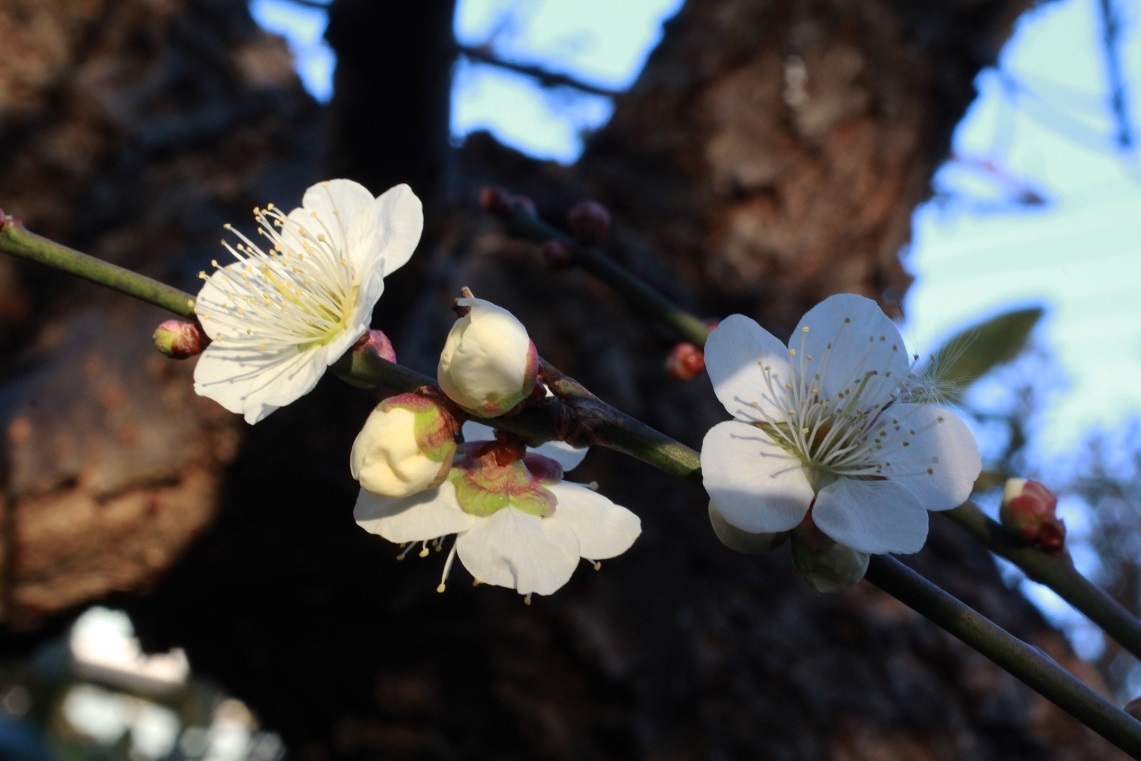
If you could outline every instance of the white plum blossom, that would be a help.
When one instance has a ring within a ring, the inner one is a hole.
[[[456,299],[456,307],[467,311],[455,322],[448,335],[438,363],[437,379],[442,391],[462,408],[481,417],[493,417],[506,413],[530,395],[538,380],[538,354],[523,324],[508,311],[488,301],[469,297]]]
[[[236,230],[239,243],[222,242],[237,261],[218,267],[210,276],[200,273],[205,282],[196,300],[195,313],[212,342],[204,351],[195,370],[195,391],[254,423],[312,390],[328,366],[342,356],[368,329],[372,311],[383,290],[385,277],[408,261],[419,240],[423,224],[421,202],[406,185],[398,185],[376,198],[359,183],[337,178],[308,188],[301,207],[286,214],[271,205],[254,211],[264,241],[260,245]]]
[[[359,526],[394,543],[406,544],[405,554],[418,543],[426,557],[430,546],[442,547],[445,536],[457,534],[447,557],[438,591],[442,590],[456,556],[478,582],[511,588],[526,596],[551,594],[567,583],[581,559],[596,563],[627,551],[641,531],[639,517],[588,487],[563,481],[560,463],[505,436],[493,442],[473,439],[487,428],[469,423],[464,426],[465,437],[448,478],[439,486],[405,498],[384,498],[362,489],[353,514]],[[581,453],[564,446],[545,448],[572,467],[581,460]]]
[[[804,315],[787,346],[747,317],[733,314],[712,331],[705,349],[706,364],[717,397],[735,419],[715,425],[705,436],[701,454],[704,483],[722,535],[743,550],[748,544],[741,535],[758,535],[756,545],[772,544],[769,535],[792,531],[803,523],[854,552],[838,573],[849,578],[867,562],[860,554],[915,553],[925,544],[928,528],[927,510],[946,510],[961,504],[969,495],[982,466],[976,442],[962,421],[948,409],[915,402],[909,392],[911,361],[896,325],[869,299],[845,293],[828,298]],[[827,556],[820,560],[835,567],[841,558]]]

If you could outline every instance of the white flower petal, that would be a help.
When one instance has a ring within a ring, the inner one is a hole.
[[[546,457],[555,461],[562,467],[564,473],[572,470],[580,464],[587,454],[589,447],[575,448],[563,441],[549,441],[537,447],[527,448],[531,452]],[[490,441],[495,440],[495,429],[484,424],[469,420],[462,425],[462,433],[465,442]]]
[[[899,404],[889,410],[902,426],[890,456],[891,467],[884,470],[895,482],[905,485],[914,492],[927,510],[939,511],[953,508],[961,504],[968,498],[981,471],[981,461],[977,444],[969,430],[959,417],[952,411],[929,405]],[[901,446],[904,440],[908,441],[908,447]]]
[[[446,481],[438,487],[405,498],[385,498],[361,489],[354,511],[354,518],[361,527],[394,543],[429,541],[446,535],[468,531],[481,520],[462,511],[456,501],[454,488],[450,482]]]
[[[827,298],[804,315],[789,341],[789,347],[797,352],[792,363],[803,376],[813,378],[823,397],[833,398],[844,389],[856,392],[865,382],[865,374],[875,372],[861,391],[862,406],[875,406],[887,400],[906,377],[910,367],[910,360],[897,326],[888,318],[874,301],[854,294],[839,294]]]
[[[858,552],[873,554],[918,552],[926,540],[928,529],[928,513],[909,489],[895,482],[886,480],[860,480],[844,478],[834,482],[820,491],[812,510],[812,520],[821,531],[835,541]]]
[[[464,442],[495,441],[495,429],[491,427],[473,420],[468,420],[463,423],[461,430]]]
[[[423,230],[423,214],[421,201],[406,184],[401,184],[390,189],[374,200],[370,197],[370,205],[367,210],[354,220],[348,232],[348,254],[362,271],[369,271],[381,266],[385,278],[406,263],[418,245]]]
[[[531,452],[546,457],[559,463],[565,473],[579,466],[588,452],[589,447],[576,448],[565,442],[559,441],[549,441],[530,449]]]
[[[314,388],[326,367],[320,347],[304,351],[292,350],[267,352],[246,348],[229,348],[216,343],[200,356],[194,372],[195,392],[214,400],[231,412],[243,413],[248,424],[257,423],[275,410],[296,400]]]
[[[742,315],[732,315],[721,322],[711,333],[704,349],[706,367],[716,395],[729,413],[740,420],[783,420],[787,412],[784,396],[784,384],[792,381],[786,346],[751,319]],[[770,367],[770,378],[765,378],[764,366]]]
[[[545,487],[558,499],[554,515],[543,520],[548,523],[561,523],[569,526],[578,538],[580,556],[592,560],[601,560],[615,557],[627,551],[641,533],[641,523],[637,515],[590,489],[574,483],[562,482]]]
[[[579,543],[570,525],[545,519],[508,507],[480,520],[473,528],[457,537],[456,547],[459,558],[467,570],[481,582],[515,589],[521,594],[549,595],[561,587],[569,580],[580,560]]]
[[[301,221],[308,217],[305,227],[316,236],[320,233],[331,234],[339,249],[352,248],[352,242],[347,233],[357,219],[367,214],[376,200],[368,189],[352,180],[334,179],[316,184],[307,189],[302,201],[304,217],[294,217],[291,213],[290,218]]]
[[[789,454],[758,428],[738,421],[727,421],[717,425],[706,434],[702,445],[701,462],[705,489],[728,524],[748,533],[772,533],[791,530],[802,521],[813,498],[813,491],[804,473],[799,460]]]

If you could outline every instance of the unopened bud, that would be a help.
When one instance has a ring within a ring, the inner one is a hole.
[[[791,547],[795,571],[818,593],[838,593],[852,588],[865,576],[870,560],[870,554],[860,552],[833,541],[819,530],[808,515],[803,523],[793,531]]]
[[[747,554],[760,554],[773,549],[781,544],[788,537],[788,532],[768,533],[750,533],[734,526],[725,519],[714,504],[710,502],[708,508],[709,517],[715,534],[722,543],[735,551]]]
[[[372,355],[391,362],[396,363],[396,357],[393,345],[385,333],[376,329],[370,329],[362,336],[352,348],[353,352],[367,352]]]
[[[457,447],[455,437],[459,429],[459,422],[444,406],[431,399],[416,393],[405,393],[384,400],[373,410],[354,443],[350,457],[350,471],[365,490],[384,497],[407,497],[442,483],[451,468]]]
[[[590,200],[584,200],[575,204],[568,213],[568,224],[575,240],[585,245],[596,245],[602,242],[608,234],[612,220],[609,211],[598,202]]]
[[[1057,496],[1044,485],[1036,481],[1012,477],[1005,483],[999,516],[1001,524],[1007,531],[1028,544],[1035,544],[1050,552],[1058,552],[1064,548],[1065,524],[1056,516]]]
[[[457,307],[468,308],[468,312],[456,320],[448,336],[438,364],[437,379],[441,389],[450,399],[469,412],[482,417],[493,417],[504,414],[531,395],[538,382],[538,354],[522,323],[508,311],[482,299],[462,298],[456,301]]]
[[[670,377],[680,381],[688,381],[704,372],[706,368],[703,351],[690,343],[684,342],[676,345],[667,358],[665,364],[666,372]]]
[[[197,323],[173,319],[169,319],[160,324],[153,334],[154,343],[157,349],[166,356],[175,359],[183,359],[198,355],[205,349],[209,342]]]
[[[511,217],[511,195],[502,187],[489,185],[482,188],[480,192],[480,202],[484,209],[502,219],[507,220]]]
[[[551,270],[562,270],[570,268],[574,265],[576,257],[574,250],[561,240],[549,239],[541,246],[540,253]]]

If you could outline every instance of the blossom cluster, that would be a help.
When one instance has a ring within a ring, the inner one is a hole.
[[[440,392],[406,393],[383,400],[370,414],[352,448],[349,468],[362,487],[354,513],[359,526],[398,544],[442,548],[447,536],[456,535],[446,559],[440,592],[457,556],[478,582],[512,588],[524,595],[548,595],[565,585],[582,558],[596,565],[627,550],[640,533],[640,520],[589,487],[563,481],[563,473],[577,465],[585,453],[554,442],[532,451],[516,438],[470,422],[460,428],[464,416],[491,418],[511,413],[540,390],[538,354],[523,325],[510,312],[467,293],[455,302],[458,318],[444,344],[436,374]],[[387,338],[369,328],[372,311],[383,291],[384,277],[405,263],[417,245],[423,225],[421,203],[407,186],[400,185],[375,198],[362,186],[349,180],[331,180],[309,188],[300,207],[286,214],[271,206],[255,210],[263,245],[237,232],[238,244],[223,243],[236,260],[207,276],[196,303],[196,314],[209,340],[195,370],[195,390],[254,423],[312,390],[326,369],[353,346],[394,360]],[[180,354],[181,337],[168,325],[155,339],[170,357]]]
[[[899,331],[873,301],[846,293],[828,298],[804,315],[787,345],[743,315],[728,316],[711,333],[703,351],[689,344],[681,378],[707,371],[716,395],[733,419],[713,426],[704,437],[700,458],[713,531],[729,548],[758,553],[790,539],[795,570],[820,592],[845,590],[862,578],[872,554],[917,552],[927,540],[928,512],[951,509],[968,497],[981,468],[978,449],[966,425],[950,410],[930,403],[929,386],[917,377]],[[437,386],[384,399],[370,414],[352,448],[349,468],[362,487],[353,513],[361,528],[410,549],[443,548],[451,535],[440,592],[457,557],[479,582],[513,588],[525,596],[550,594],[566,584],[581,559],[594,563],[626,552],[640,533],[640,519],[590,488],[562,480],[584,454],[556,442],[530,450],[520,438],[465,420],[508,416],[545,395],[537,350],[515,315],[464,290],[453,306],[458,316],[444,343],[437,369]],[[424,228],[420,200],[404,185],[377,196],[350,180],[333,180],[310,187],[297,210],[255,209],[262,245],[237,232],[238,244],[224,243],[235,260],[207,275],[195,307],[205,337],[164,325],[155,342],[170,357],[202,352],[195,371],[195,389],[254,423],[310,391],[330,365],[351,349],[395,360],[391,345],[381,332],[368,330],[373,308],[384,289],[384,277],[408,261]]]

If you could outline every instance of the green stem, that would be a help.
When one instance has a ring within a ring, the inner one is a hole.
[[[134,297],[190,320],[195,320],[194,299],[191,295],[147,277],[72,249],[28,231],[16,221],[0,214],[0,251],[40,263]]]
[[[704,347],[710,329],[703,321],[692,315],[617,263],[598,247],[581,245],[568,236],[524,209],[517,208],[513,211],[508,232],[518,237],[542,244],[550,240],[557,240],[572,248],[576,252],[575,263],[607,284],[648,315],[676,331],[680,337],[700,348]]]
[[[1017,544],[999,524],[988,517],[973,503],[968,502],[944,514],[958,523],[996,554],[1009,560],[1025,572],[1030,579],[1049,588],[1100,627],[1135,657],[1141,658],[1141,622],[1103,590],[1081,575],[1066,555],[1051,555],[1033,547]]]
[[[890,556],[875,556],[869,565],[865,578],[972,647],[1121,749],[1136,758],[1141,758],[1141,723],[1074,677],[1041,651],[1023,642]]]

